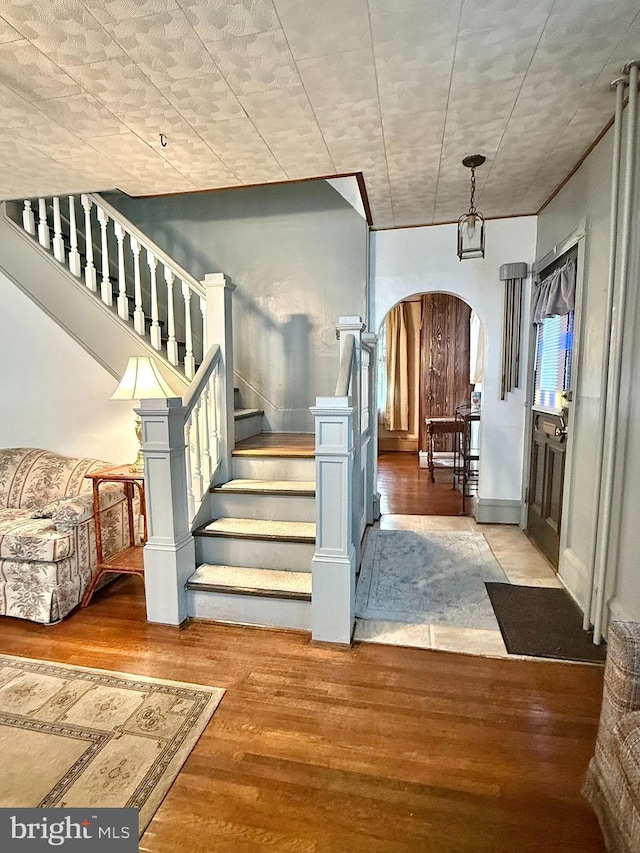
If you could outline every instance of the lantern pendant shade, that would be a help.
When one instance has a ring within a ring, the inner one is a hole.
[[[477,154],[467,156],[462,160],[462,165],[471,170],[469,211],[458,219],[457,246],[457,253],[460,260],[484,257],[485,249],[485,221],[483,215],[476,209],[475,202],[476,180],[474,171],[486,161],[484,155]]]
[[[460,260],[484,257],[485,249],[485,220],[481,213],[477,212],[472,213],[468,213],[461,216],[458,221],[458,236],[457,253]]]

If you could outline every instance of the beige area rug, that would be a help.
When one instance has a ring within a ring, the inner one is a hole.
[[[2,769],[0,776],[0,807],[126,807],[139,809],[139,827],[142,834],[223,697],[223,689],[0,655],[0,750]]]

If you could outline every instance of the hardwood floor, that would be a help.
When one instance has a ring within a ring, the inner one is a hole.
[[[604,853],[597,821],[579,792],[594,742],[602,687],[602,667],[482,658],[432,651],[365,644],[349,649],[312,645],[307,634],[197,623],[179,629],[145,623],[143,593],[139,578],[128,577],[97,593],[91,606],[52,628],[6,618],[0,619],[0,650],[4,653],[226,687],[221,704],[145,833],[139,849],[156,853],[232,853],[356,853]]]
[[[417,454],[401,452],[382,452],[378,458],[378,491],[381,496],[381,513],[386,514],[427,515],[461,515],[461,492],[452,488],[451,473],[450,469],[436,469],[436,483],[431,483],[429,469],[419,467]]]

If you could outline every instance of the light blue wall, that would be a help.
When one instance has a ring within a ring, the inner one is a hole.
[[[338,348],[333,327],[340,315],[365,314],[368,246],[368,226],[361,216],[324,180],[303,183],[139,199],[113,193],[105,197],[199,280],[208,272],[225,272],[238,288],[234,294],[234,336],[235,366],[244,404],[266,409],[265,428],[275,431],[311,431],[313,422],[307,408],[315,402],[315,397],[333,393],[338,370]]]

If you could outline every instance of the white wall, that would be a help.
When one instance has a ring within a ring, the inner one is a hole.
[[[509,394],[505,402],[499,399],[500,385],[504,285],[499,279],[499,267],[505,263],[534,261],[537,218],[524,217],[491,221],[486,224],[486,258],[460,262],[456,254],[456,225],[446,225],[373,232],[371,263],[372,276],[371,305],[372,328],[377,329],[391,306],[415,293],[438,291],[454,294],[469,303],[484,323],[486,351],[482,406],[481,456],[479,491],[480,502],[513,503],[513,518],[517,517],[517,505],[521,502],[525,412],[525,395],[523,386]],[[527,353],[529,326],[525,319],[521,353]],[[525,305],[529,305],[529,288],[527,283]],[[521,387],[525,379],[523,358]]]
[[[573,499],[562,525],[568,535],[567,552],[561,555],[561,576],[580,603],[585,602],[589,569],[593,565],[597,511],[595,494],[599,420],[602,416],[601,388],[605,335],[604,321],[609,258],[611,169],[613,132],[609,131],[566,185],[539,216],[537,257],[542,256],[586,221],[583,312],[582,319],[582,356],[577,369],[577,385],[574,399],[575,417],[572,424],[575,454]],[[638,376],[640,361],[640,291],[638,283],[640,200],[640,181],[636,181],[632,232],[633,236],[629,301],[626,316],[623,383],[621,388],[620,437],[621,443],[616,462],[616,490],[613,511],[613,529],[612,546],[608,555],[609,579],[607,590],[612,617],[640,620],[640,528],[637,509],[640,504],[640,383]]]
[[[134,460],[136,451],[133,404],[125,402],[113,402],[109,399],[117,384],[115,379],[4,275],[0,272],[0,316],[3,320],[0,341],[0,447],[28,446],[49,449],[66,455],[93,457],[116,463]]]

